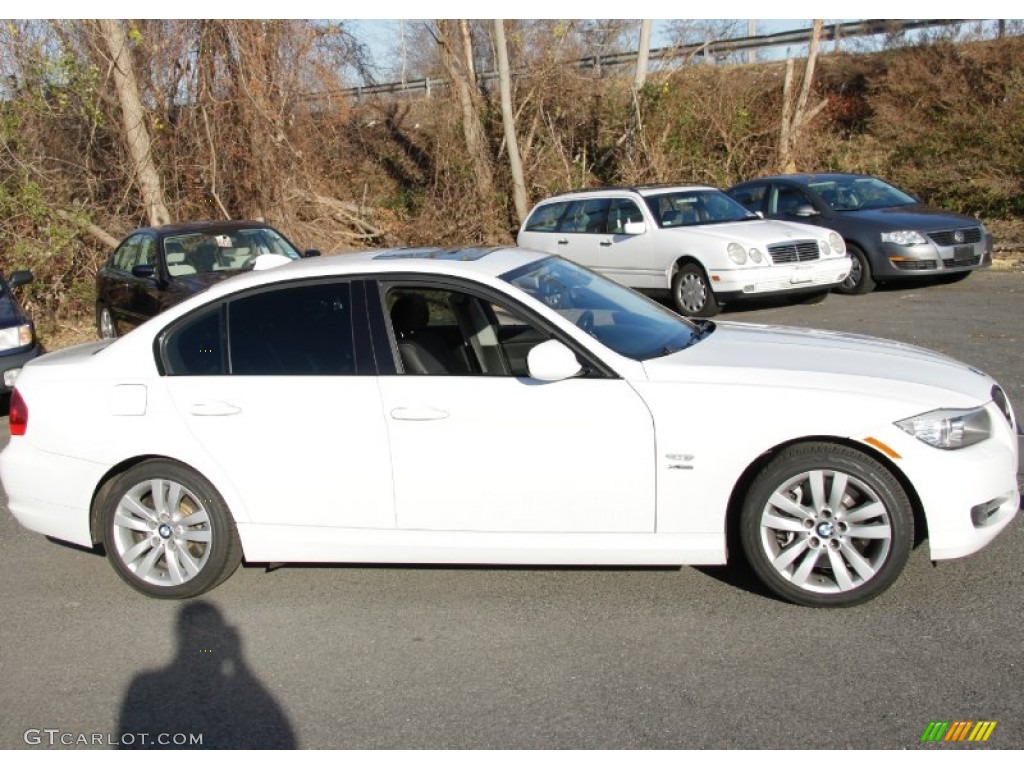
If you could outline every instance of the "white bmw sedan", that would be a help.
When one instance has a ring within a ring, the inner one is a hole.
[[[0,456],[0,475],[14,516],[29,529],[89,548],[101,543],[120,577],[144,594],[164,598],[195,597],[226,579],[241,562],[576,564],[723,564],[738,554],[727,546],[734,540],[757,575],[775,593],[798,604],[826,606],[853,605],[878,595],[897,578],[916,539],[929,538],[932,559],[957,558],[984,548],[1011,520],[1019,508],[1014,414],[994,380],[967,365],[919,348],[852,335],[684,319],[618,284],[559,258],[524,249],[398,250],[308,260],[223,281],[119,338],[51,353],[24,366],[10,404],[10,443]]]

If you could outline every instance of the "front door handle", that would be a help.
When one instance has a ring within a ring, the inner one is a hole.
[[[569,242],[569,240],[564,238],[557,241],[557,244],[562,245],[567,245]]]
[[[599,242],[599,245],[603,247],[608,247],[612,245],[613,244],[611,240],[607,239],[608,240],[603,240]]]
[[[239,407],[223,401],[212,401],[203,403],[193,403],[190,408],[190,414],[197,416],[225,416],[234,415],[240,413],[242,409]]]
[[[396,408],[391,411],[391,417],[396,420],[419,421],[428,421],[445,419],[449,417],[449,413],[443,410],[437,409],[430,406],[415,406],[411,407],[402,407]]]

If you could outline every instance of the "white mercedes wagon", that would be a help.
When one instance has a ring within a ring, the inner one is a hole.
[[[669,293],[677,310],[684,315],[703,317],[714,316],[726,302],[742,297],[786,295],[810,304],[822,300],[849,275],[851,264],[842,236],[829,229],[800,223],[763,220],[714,187],[673,185],[587,190],[550,197],[535,206],[517,235],[517,245],[560,255],[635,289]]]
[[[195,597],[226,579],[241,562],[508,564],[724,564],[741,553],[768,588],[796,604],[846,606],[872,598],[893,584],[916,540],[928,538],[933,560],[966,556],[988,544],[1019,511],[1014,413],[997,382],[967,365],[916,347],[853,335],[685,319],[619,284],[555,256],[515,248],[458,249],[407,249],[312,259],[228,279],[164,312],[122,337],[57,351],[26,363],[10,400],[10,443],[0,455],[0,475],[13,515],[32,531],[86,547],[102,546],[119,576],[144,594],[162,598]]]

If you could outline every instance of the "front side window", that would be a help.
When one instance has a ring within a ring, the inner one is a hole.
[[[408,375],[500,376],[529,376],[525,359],[533,346],[548,339],[548,335],[534,327],[513,309],[490,299],[460,290],[411,285],[389,286],[386,303],[403,374]]]
[[[502,275],[502,279],[555,311],[564,318],[583,329],[600,342],[619,354],[635,360],[644,360],[672,353],[690,346],[701,338],[703,332],[697,326],[645,297],[580,266],[556,257],[549,257]]]
[[[114,269],[123,272],[130,273],[133,267],[139,263],[139,259],[140,247],[143,239],[143,235],[135,235],[130,238],[117,249],[113,255],[111,263]]]
[[[624,232],[626,223],[635,222],[643,222],[643,215],[639,207],[633,200],[622,198],[612,199],[609,207],[607,217],[607,226],[609,234],[620,234]]]
[[[797,215],[797,211],[802,207],[809,206],[813,208],[813,204],[807,195],[798,188],[786,185],[778,185],[773,188],[769,203],[769,214],[776,215]]]
[[[755,212],[762,210],[765,196],[767,189],[767,185],[753,185],[733,192],[732,196],[735,200],[748,209]]]

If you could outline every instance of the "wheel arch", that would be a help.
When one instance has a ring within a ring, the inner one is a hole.
[[[110,468],[102,477],[97,484],[90,502],[90,535],[94,546],[99,544],[102,540],[102,509],[106,500],[109,490],[119,477],[134,467],[146,461],[153,460],[161,460],[171,462],[198,474],[215,488],[223,497],[223,492],[206,474],[195,467],[174,457],[157,453],[134,456],[124,460]],[[232,517],[235,517],[230,504],[225,500]]]
[[[725,531],[728,561],[734,554],[742,551],[739,541],[740,517],[743,502],[750,487],[762,469],[782,451],[792,446],[807,443],[830,443],[854,449],[875,460],[886,468],[898,482],[910,502],[913,515],[914,529],[913,547],[917,549],[927,538],[927,520],[920,497],[903,471],[892,459],[871,446],[857,441],[830,435],[804,436],[781,443],[765,451],[752,461],[740,475],[730,495],[725,517]]]

